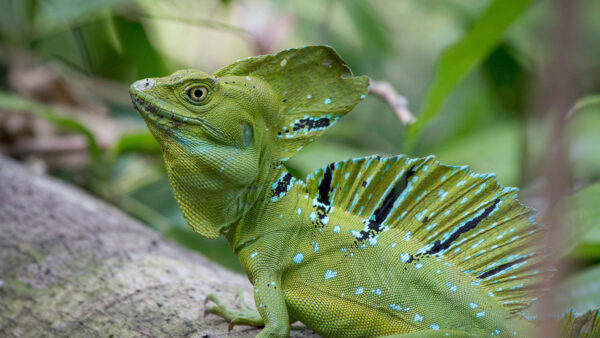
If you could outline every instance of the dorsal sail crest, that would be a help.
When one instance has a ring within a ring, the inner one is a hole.
[[[363,217],[363,228],[352,231],[358,245],[365,245],[392,228],[398,230],[402,239],[419,243],[419,249],[403,259],[408,262],[430,256],[434,256],[448,261],[473,277],[473,282],[484,287],[514,314],[529,306],[538,296],[538,284],[544,276],[538,265],[545,256],[541,240],[542,227],[535,222],[533,210],[522,205],[517,198],[518,189],[499,186],[494,175],[473,173],[466,167],[457,167],[440,164],[432,157],[412,159],[402,156],[386,158],[375,156],[333,163],[318,170],[307,178],[307,187],[311,196],[320,196],[316,199],[321,205],[320,219],[326,218],[328,210],[335,209]]]

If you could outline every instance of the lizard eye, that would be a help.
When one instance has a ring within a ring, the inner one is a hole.
[[[188,98],[193,102],[191,103],[200,103],[206,99],[208,95],[208,91],[207,87],[203,86],[195,86],[187,89],[187,94]]]

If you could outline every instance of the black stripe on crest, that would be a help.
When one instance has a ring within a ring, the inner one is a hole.
[[[332,170],[335,168],[333,162],[327,166],[327,167],[323,177],[319,185],[318,192],[318,196],[317,201],[325,205],[330,205],[330,201],[329,194],[331,190],[331,185],[333,177]]]
[[[505,263],[485,272],[478,276],[478,278],[483,279],[496,274],[504,270],[505,270],[514,265],[525,261],[531,257],[522,257],[511,262]]]
[[[471,230],[477,226],[481,221],[491,214],[491,212],[495,209],[497,205],[500,201],[500,199],[496,199],[492,205],[485,209],[482,214],[472,219],[459,228],[450,236],[444,241],[437,240],[432,247],[426,254],[432,255],[444,250],[448,249],[452,243],[459,238],[462,234],[467,232]]]
[[[381,225],[383,222],[389,215],[392,210],[394,203],[407,186],[408,179],[415,174],[416,171],[413,165],[403,177],[399,180],[385,197],[381,204],[373,213],[373,217],[369,219],[368,227],[369,231],[362,230],[360,233],[360,237],[357,237],[358,241],[363,241],[369,238],[369,234],[375,234],[381,231]]]

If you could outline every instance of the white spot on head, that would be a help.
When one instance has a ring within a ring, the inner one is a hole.
[[[417,313],[416,315],[415,313],[414,320],[416,322],[422,322],[423,320],[423,316],[421,316],[421,315]]]
[[[287,64],[287,59],[283,59],[280,63],[280,66],[283,67]]]
[[[360,287],[356,289],[355,294],[358,295],[362,294],[364,290],[364,288],[362,287]]]
[[[326,105],[331,103],[332,101],[332,99],[331,98],[327,98],[324,100],[324,104]]]
[[[248,76],[246,76],[246,80],[251,81],[250,77]]]
[[[251,253],[250,258],[254,258],[259,254],[257,253],[259,252],[255,251]]]
[[[335,233],[339,233],[340,231],[340,227],[341,226],[337,225],[333,228],[333,230]]]
[[[154,79],[148,78],[146,79],[144,79],[134,82],[132,85],[133,88],[138,91],[142,91],[150,89],[154,86],[155,82]]]

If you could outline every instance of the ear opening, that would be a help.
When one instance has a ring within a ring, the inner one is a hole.
[[[369,79],[365,76],[354,77],[348,66],[330,46],[309,46],[302,48],[285,50],[273,55],[264,55],[240,60],[221,69],[214,74],[218,77],[229,76],[256,76],[267,82],[279,97],[279,118],[276,125],[268,127],[277,146],[280,160],[285,161],[291,157],[305,145],[319,137],[327,128],[334,124],[364,98],[368,93]]]

